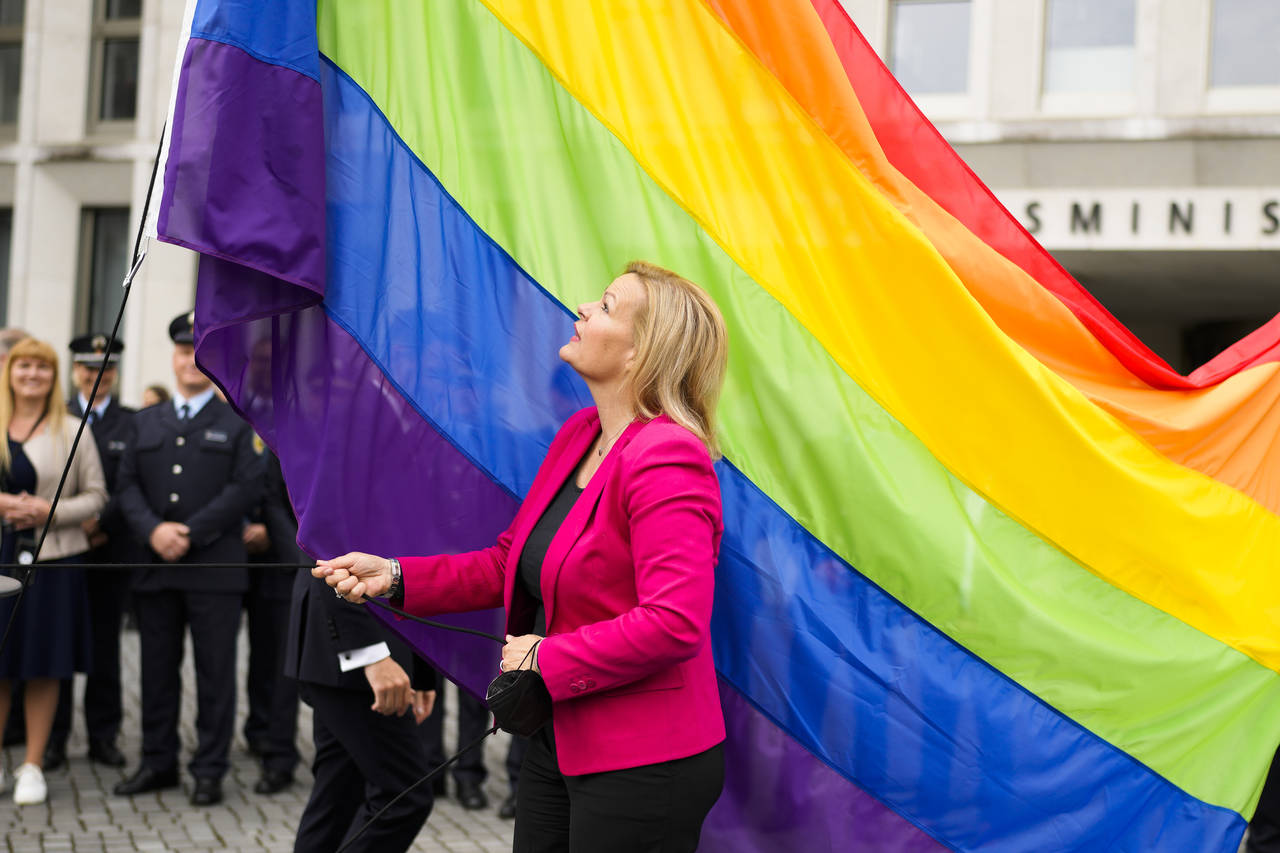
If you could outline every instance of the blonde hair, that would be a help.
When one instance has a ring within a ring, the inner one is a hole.
[[[10,424],[14,413],[15,403],[11,381],[13,366],[19,359],[33,359],[51,365],[54,373],[46,403],[45,428],[56,441],[61,441],[63,423],[67,413],[66,404],[59,391],[59,365],[57,353],[48,343],[29,337],[15,344],[10,351],[0,374],[0,435],[4,440],[0,442],[0,471],[7,471],[11,462],[7,439]]]
[[[728,350],[727,333],[721,312],[708,294],[696,285],[671,271],[644,261],[633,261],[626,266],[625,273],[636,275],[644,284],[647,300],[634,317],[635,353],[629,386],[633,406],[640,417],[649,418],[664,414],[696,435],[707,447],[714,460],[721,456],[716,436],[715,413],[725,374]]]

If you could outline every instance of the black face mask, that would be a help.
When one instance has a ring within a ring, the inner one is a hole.
[[[486,693],[486,701],[498,727],[509,733],[530,737],[552,719],[552,701],[542,677],[531,669],[518,669],[502,673],[489,684]]]

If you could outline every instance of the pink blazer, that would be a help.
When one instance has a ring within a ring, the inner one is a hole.
[[[694,755],[723,741],[725,732],[709,638],[716,561],[723,526],[718,482],[705,446],[687,430],[664,417],[630,425],[617,440],[549,545],[540,580],[549,634],[539,647],[539,666],[553,700],[555,741],[562,773],[575,775],[633,767]],[[519,557],[531,530],[601,430],[595,408],[578,411],[562,426],[512,523],[493,547],[465,554],[402,558],[406,610],[418,614],[457,612],[505,605],[508,634],[529,634],[535,616],[527,595],[515,595]]]

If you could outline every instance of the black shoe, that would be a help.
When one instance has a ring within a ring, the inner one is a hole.
[[[65,746],[51,743],[47,745],[43,758],[43,770],[47,772],[56,770],[65,765],[67,756],[66,755]]]
[[[258,794],[274,794],[293,784],[294,778],[291,772],[279,770],[264,769],[260,778],[255,785],[253,791]]]
[[[195,787],[190,797],[190,803],[195,806],[207,806],[219,804],[224,799],[220,780],[215,778],[196,778]]]
[[[499,808],[497,814],[500,819],[508,820],[513,819],[516,815],[516,795],[513,791],[504,799]]]
[[[173,768],[166,771],[155,771],[143,765],[134,775],[116,785],[113,789],[114,795],[129,796],[146,792],[174,788],[179,784],[177,769]]]
[[[88,758],[93,762],[111,767],[124,767],[126,763],[125,755],[112,743],[106,742],[91,742],[88,753]],[[46,768],[48,759],[46,754]]]
[[[432,780],[431,785],[434,799],[439,800],[447,797],[447,784],[445,776],[440,776]]]
[[[488,807],[488,799],[478,783],[458,781],[456,785],[456,799],[465,810],[480,810]]]

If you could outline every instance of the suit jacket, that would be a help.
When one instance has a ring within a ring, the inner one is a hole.
[[[437,673],[413,653],[408,645],[369,612],[366,606],[354,605],[337,598],[323,580],[312,578],[309,569],[299,569],[291,574],[292,591],[284,668],[284,675],[298,680],[367,693],[372,692],[361,668],[342,673],[338,660],[341,653],[386,642],[393,658],[410,676],[414,689],[425,690],[438,689]],[[281,562],[307,563],[312,559],[296,544],[297,526],[278,459],[268,451],[263,517],[278,558]]]
[[[133,443],[136,431],[133,418],[137,411],[121,405],[113,394],[102,415],[91,427],[100,458],[109,498],[106,506],[99,514],[99,525],[109,538],[106,548],[112,559],[122,562],[137,562],[141,557],[134,538],[120,510],[117,499],[119,466],[125,452]],[[83,416],[78,394],[67,401],[69,414],[78,420]]]
[[[95,443],[82,436],[47,537],[41,550],[41,561],[47,561],[85,553],[90,546],[80,524],[101,511],[107,501],[107,491]],[[53,501],[78,425],[72,418],[64,418],[60,427],[49,426],[24,444],[23,448],[37,475],[35,494],[49,501]],[[37,525],[33,532],[38,539],[42,525]]]
[[[645,423],[634,423],[622,433],[552,539],[542,567],[541,584],[548,635],[539,647],[538,664],[553,700],[554,733],[561,770],[568,776],[626,768],[694,755],[724,740],[725,732],[709,638],[715,570],[722,525],[719,485],[706,447],[688,431],[662,416]],[[576,413],[559,432],[512,524],[491,548],[465,554],[402,558],[406,611],[422,614],[479,609],[505,604],[508,633],[519,635],[531,631],[535,605],[517,586],[518,559],[532,529],[601,430],[595,408]]]
[[[296,543],[297,523],[294,517],[278,459],[270,449],[266,449],[262,455],[264,466],[263,492],[260,502],[250,513],[250,520],[264,524],[268,532],[271,548],[257,561],[296,564],[313,562]],[[253,594],[283,602],[290,602],[297,569],[270,569],[254,568],[252,580]]]
[[[247,589],[247,569],[198,569],[194,564],[213,562],[245,562],[247,558],[242,539],[243,520],[259,498],[262,485],[262,458],[254,451],[251,428],[226,404],[214,398],[186,423],[179,420],[171,402],[153,406],[135,414],[136,436],[134,445],[126,450],[119,466],[117,502],[132,532],[145,545],[155,527],[163,521],[182,522],[190,528],[191,549],[177,564],[165,564],[147,547],[158,568],[142,570],[134,584],[139,591],[172,590],[243,592]]]

